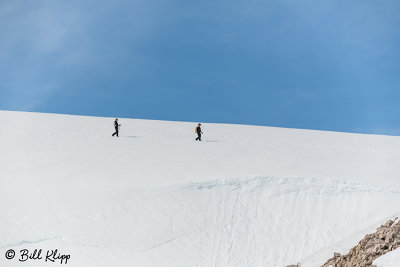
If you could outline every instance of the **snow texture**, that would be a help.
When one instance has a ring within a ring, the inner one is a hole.
[[[400,249],[396,249],[398,250],[395,250],[382,256],[374,261],[374,264],[378,267],[395,267],[399,266],[400,260]]]
[[[336,252],[345,253],[366,234],[374,231],[382,222],[399,214],[400,192],[398,181],[400,170],[400,138],[396,137],[224,124],[203,124],[204,142],[195,142],[194,128],[197,123],[123,119],[119,138],[113,136],[113,118],[106,118],[0,111],[0,246],[0,266],[44,266],[43,262],[31,260],[22,264],[16,260],[8,260],[3,256],[9,248],[18,251],[22,249],[56,249],[71,256],[67,266],[102,267],[143,266],[283,266],[300,262],[302,266],[320,266]],[[379,266],[390,267],[399,253],[395,251],[377,260]]]

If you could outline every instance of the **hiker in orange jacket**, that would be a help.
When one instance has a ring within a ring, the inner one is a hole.
[[[195,127],[195,132],[196,132],[198,136],[195,140],[201,141],[201,134],[203,134],[201,130],[201,124],[200,122],[196,128]]]

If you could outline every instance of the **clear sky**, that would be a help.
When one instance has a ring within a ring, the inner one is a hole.
[[[199,1],[169,0],[0,0],[0,109],[102,116],[249,124],[368,133],[400,134],[400,0],[203,0]]]

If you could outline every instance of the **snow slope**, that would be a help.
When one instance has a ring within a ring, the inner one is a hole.
[[[400,250],[398,249],[386,254],[379,258],[374,261],[374,264],[378,267],[382,267],[391,266],[396,267],[394,266],[399,266],[400,260]]]
[[[398,178],[400,171],[400,137],[392,137],[265,127],[219,124],[203,124],[204,142],[194,142],[195,123],[121,119],[121,138],[112,138],[113,118],[106,118],[0,111],[0,254],[0,266],[50,266],[54,264],[40,260],[29,260],[22,265],[17,259],[20,249],[57,249],[62,253],[72,255],[67,266],[281,266],[302,262],[302,266],[319,266],[333,255],[333,251],[346,250],[355,245],[366,233],[371,232],[382,222],[399,213],[400,193]],[[11,248],[17,252],[17,257],[9,261],[3,256]],[[395,266],[385,262],[384,267]]]

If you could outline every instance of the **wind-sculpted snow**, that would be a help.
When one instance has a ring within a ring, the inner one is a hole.
[[[376,222],[381,218],[397,211],[394,207],[383,207],[383,203],[395,203],[400,201],[400,193],[389,189],[342,181],[330,181],[300,178],[296,179],[265,177],[251,179],[208,182],[150,190],[127,190],[115,195],[106,204],[69,213],[68,217],[59,216],[53,220],[60,222],[54,230],[62,239],[54,240],[57,248],[70,251],[72,255],[69,265],[78,266],[101,266],[109,266],[114,263],[111,259],[127,259],[141,266],[283,266],[287,264],[297,262],[303,257],[325,247],[327,243],[335,243],[352,233],[359,231]],[[11,247],[22,248],[33,242],[25,241],[20,244],[15,243]],[[44,244],[31,244],[30,247],[48,247],[44,239]],[[109,258],[102,263],[97,260],[104,257],[105,249]],[[46,228],[39,235],[46,236]],[[345,218],[356,218],[359,220],[349,220]],[[98,259],[93,261],[92,256]]]
[[[400,141],[397,137],[374,136],[248,126],[203,124],[205,143],[194,142],[193,124],[188,123],[128,120],[121,119],[121,138],[111,138],[113,119],[10,112],[0,112],[0,123],[9,129],[0,129],[1,160],[0,177],[0,266],[44,266],[41,260],[32,260],[21,263],[17,260],[7,260],[3,255],[9,250],[57,249],[61,253],[70,255],[68,266],[102,267],[127,266],[283,266],[300,262],[306,267],[321,266],[335,251],[343,253],[373,228],[398,213],[400,200],[398,181]]]

